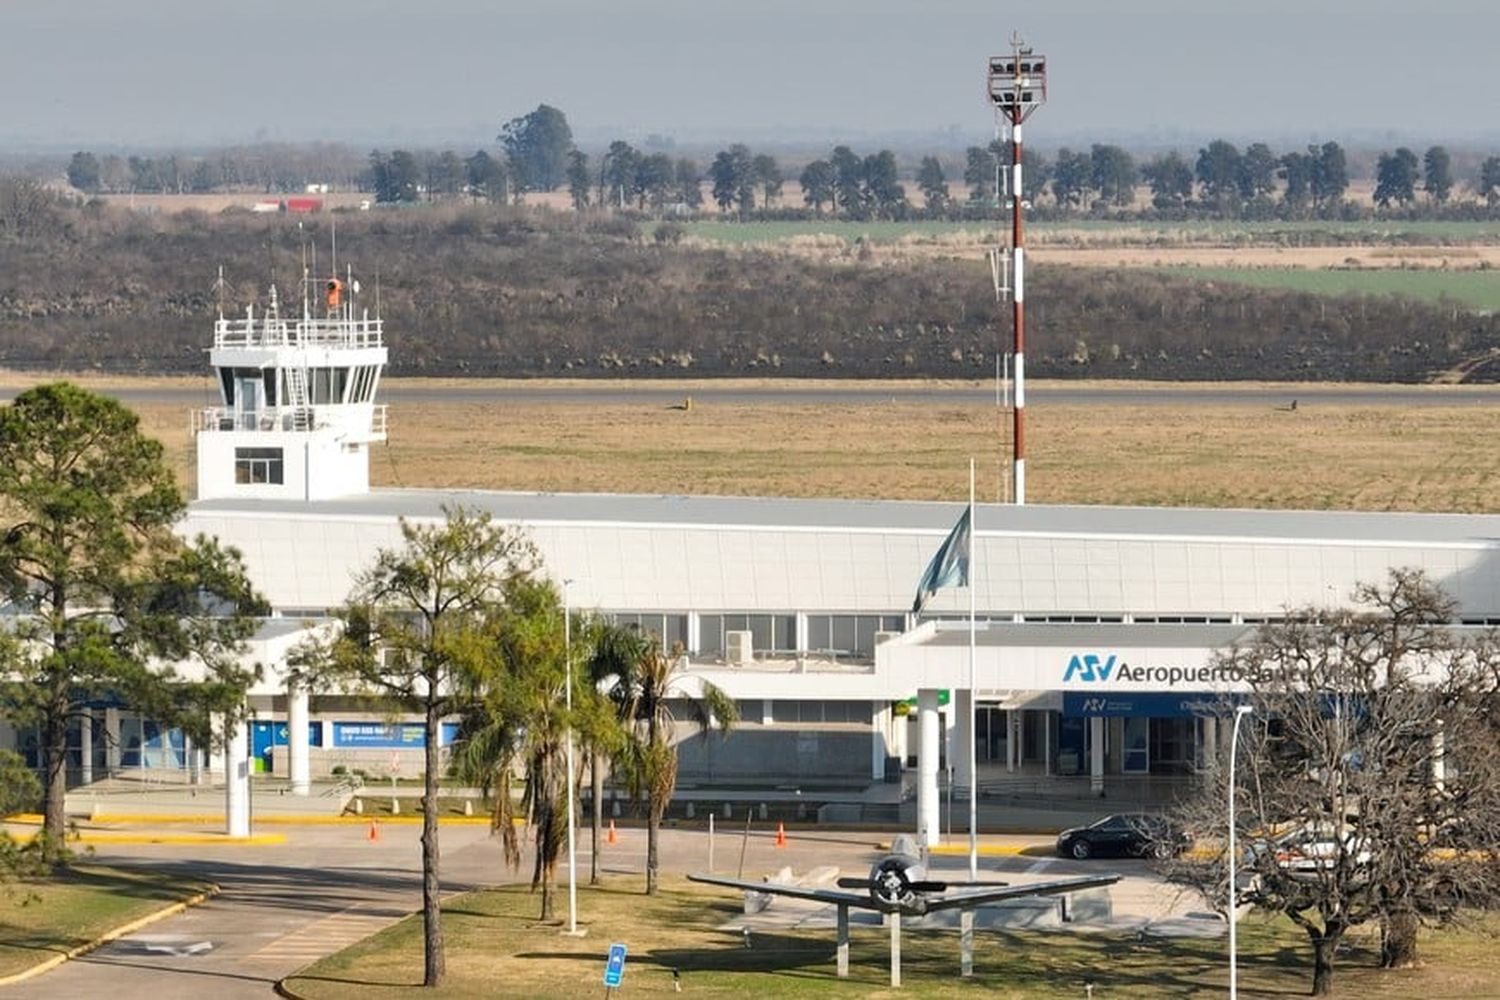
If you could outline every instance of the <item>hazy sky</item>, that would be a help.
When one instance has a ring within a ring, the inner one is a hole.
[[[966,139],[990,133],[993,117],[982,97],[985,60],[1019,30],[1051,63],[1050,103],[1034,117],[1029,139],[1045,146],[1075,138],[1195,138],[1210,134],[1298,142],[1318,138],[1383,140],[1388,135],[1500,144],[1500,0],[1057,0],[1002,3],[965,0],[547,0],[484,3],[477,0],[137,0],[0,0],[0,147],[188,146],[265,139],[474,147],[492,139],[502,121],[547,102],[562,108],[585,141],[658,132],[697,141],[918,133],[954,128]]]

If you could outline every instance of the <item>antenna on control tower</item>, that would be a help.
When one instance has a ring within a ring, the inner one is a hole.
[[[997,117],[1009,123],[1011,138],[1011,182],[1009,186],[1012,226],[1010,253],[1012,262],[1010,291],[1013,307],[1015,391],[1013,413],[1013,483],[1015,505],[1025,504],[1024,363],[1024,277],[1022,151],[1022,125],[1046,99],[1046,58],[1031,51],[1017,32],[1012,38],[1010,55],[992,56],[988,61],[986,98],[996,110]],[[997,275],[997,295],[1003,291]]]

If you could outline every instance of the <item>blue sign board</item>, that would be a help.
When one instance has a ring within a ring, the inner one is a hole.
[[[334,742],[335,747],[354,747],[376,749],[412,749],[425,747],[425,725],[420,723],[389,724],[376,722],[334,722]]]
[[[1239,699],[1234,696],[1210,692],[1167,693],[1163,692],[1065,692],[1063,696],[1063,717],[1124,717],[1179,718],[1225,715],[1232,713],[1231,705]]]
[[[603,978],[604,987],[611,989],[620,987],[625,965],[627,949],[626,944],[616,943],[610,946],[606,967]]]

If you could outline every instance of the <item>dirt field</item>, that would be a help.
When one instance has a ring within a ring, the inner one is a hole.
[[[501,396],[493,403],[394,405],[390,412],[390,441],[372,450],[372,479],[382,486],[960,500],[966,496],[968,459],[978,458],[980,496],[991,501],[1003,497],[1009,454],[997,411],[987,407],[944,407],[891,403],[860,405],[695,405],[689,411],[648,404],[510,403]],[[1035,406],[1028,410],[1028,500],[1038,503],[1493,512],[1500,509],[1500,411],[1485,393],[1456,395],[1453,404],[1408,408],[1361,405],[1301,406],[1296,411],[1270,406]],[[146,430],[164,440],[185,489],[192,490],[192,446],[185,407],[176,403],[138,406]]]

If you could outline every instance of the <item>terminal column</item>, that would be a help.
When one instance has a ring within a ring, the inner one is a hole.
[[[120,768],[121,754],[121,724],[119,708],[110,707],[105,709],[104,718],[104,732],[106,747],[106,772],[109,777],[114,777]]]
[[[974,694],[972,690],[955,689],[952,705],[954,721],[952,742],[949,747],[949,759],[952,763],[955,787],[955,799],[966,796],[970,787],[969,748],[974,729]]]
[[[1096,795],[1102,795],[1104,791],[1105,735],[1105,718],[1098,716],[1089,718],[1090,760],[1090,792]]]
[[[79,719],[79,734],[80,768],[79,780],[82,785],[93,784],[93,713],[92,709],[85,708]]]
[[[310,792],[309,696],[306,686],[293,679],[288,682],[288,723],[289,777],[292,794],[306,797]]]
[[[930,847],[940,842],[940,802],[938,785],[940,724],[937,689],[925,688],[918,690],[919,732],[918,771],[918,835],[921,845]]]
[[[241,718],[229,725],[225,745],[226,808],[227,834],[232,837],[248,837],[250,833],[250,797],[249,730],[247,719]]]

